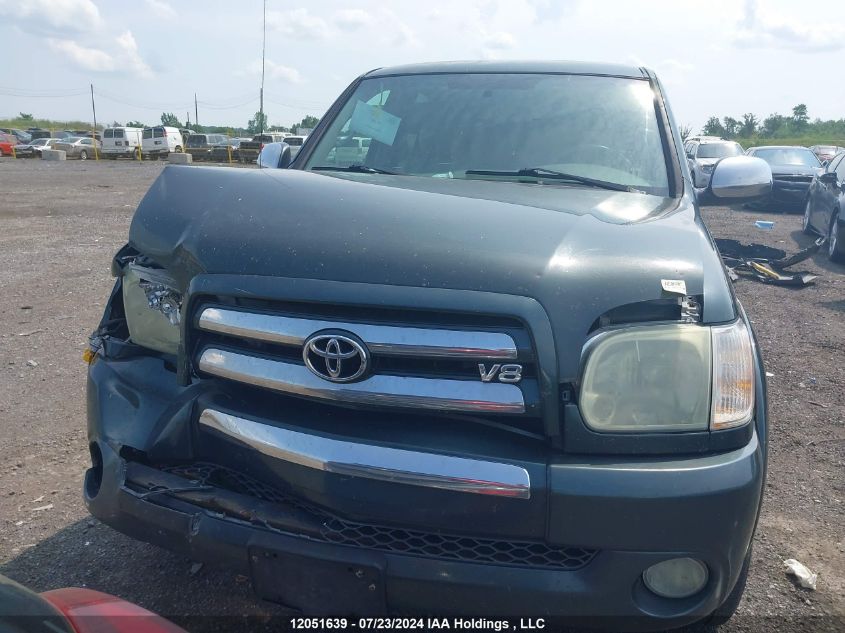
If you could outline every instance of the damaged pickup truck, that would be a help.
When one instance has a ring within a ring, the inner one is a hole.
[[[83,487],[90,513],[127,535],[248,574],[258,595],[312,614],[382,613],[567,616],[599,624],[612,617],[656,631],[706,618],[729,618],[743,591],[765,478],[767,434],[765,374],[750,326],[698,210],[701,204],[739,203],[770,192],[772,172],[759,158],[730,157],[717,164],[707,189],[694,190],[676,126],[657,77],[645,69],[610,65],[494,62],[421,65],[376,70],[360,77],[341,95],[291,163],[286,146],[268,147],[281,170],[166,166],[137,209],[126,244],[113,259],[115,286],[88,352],[88,432],[92,462]]]

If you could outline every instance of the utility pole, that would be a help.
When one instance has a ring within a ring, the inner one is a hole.
[[[198,129],[199,128],[198,117],[198,113],[197,96],[195,92],[195,125]]]
[[[266,39],[266,0],[264,0],[263,7],[263,26],[262,49],[262,69],[261,74],[260,101],[259,134],[263,134],[264,117],[263,102],[263,95],[265,75],[265,61]]]
[[[189,112],[186,112],[186,128],[190,129],[190,116]]]
[[[94,96],[93,84],[91,82],[90,86],[92,105],[92,109],[94,125],[94,129],[92,135],[93,146],[94,148],[95,160],[98,160],[97,142],[96,133],[97,128],[96,113],[95,103]]]

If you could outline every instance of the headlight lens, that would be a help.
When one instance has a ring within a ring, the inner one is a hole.
[[[143,267],[132,263],[125,268],[122,282],[124,307],[131,342],[167,354],[177,354],[180,340],[180,326],[182,295],[175,288],[175,282],[162,270]]]
[[[629,431],[682,431],[703,430],[708,427],[710,396],[710,333],[708,328],[689,323],[621,329],[602,335],[589,350],[581,390],[580,403],[582,416],[588,425],[598,431],[614,432]]]
[[[667,432],[715,430],[739,426],[752,418],[754,381],[750,335],[742,320],[728,326],[709,327],[695,324],[677,324],[631,327],[601,334],[588,345],[579,402],[582,416],[588,426],[599,432]]]
[[[715,164],[704,164],[706,165],[702,165],[702,171],[705,173],[712,173],[715,167]]]

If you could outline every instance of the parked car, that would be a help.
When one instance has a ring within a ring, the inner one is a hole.
[[[13,156],[15,148],[18,143],[18,139],[14,135],[5,133],[0,133],[0,157],[5,156]]]
[[[822,164],[823,164],[831,160],[840,152],[845,151],[845,148],[831,145],[814,145],[809,148],[816,156]]]
[[[845,263],[845,152],[841,152],[828,163],[823,172],[814,178],[809,189],[803,217],[803,231],[807,234],[817,233],[827,238],[828,255],[831,260],[840,263]]]
[[[686,153],[695,186],[701,188],[707,186],[716,163],[723,158],[731,156],[738,156],[743,153],[743,149],[737,142],[722,140],[702,140],[689,142],[686,147]]]
[[[822,173],[823,169],[820,162],[814,153],[807,148],[795,146],[761,146],[747,149],[746,155],[763,159],[770,165],[773,175],[774,182],[771,194],[768,198],[754,203],[752,206],[764,208],[774,205],[780,207],[800,209],[804,206],[810,185],[816,175]]]
[[[142,142],[142,128],[124,127],[114,127],[110,128],[106,128],[103,132],[102,152],[104,156],[111,159],[115,159],[119,157],[135,157]]]
[[[25,144],[32,140],[32,137],[30,133],[22,130],[11,128],[0,128],[0,133],[10,134],[16,137],[18,144]]]
[[[180,130],[178,128],[166,126],[145,127],[142,132],[142,156],[147,157],[158,158],[165,157],[171,152],[182,153],[184,144]]]
[[[183,629],[144,608],[111,595],[85,588],[71,588],[55,589],[38,594],[0,574],[0,631],[7,633],[141,633],[186,633]]]
[[[66,151],[66,158],[77,158],[84,160],[95,157],[95,149],[99,150],[99,143],[95,140],[89,137],[70,137],[61,140],[53,144],[53,149]]]
[[[15,148],[16,156],[20,158],[27,157],[40,158],[41,151],[45,148],[52,148],[52,144],[59,141],[59,139],[38,138],[26,144],[18,144]]]
[[[685,148],[689,143],[695,142],[712,141],[723,141],[728,140],[723,137],[708,135],[692,135],[684,139]]]
[[[765,482],[767,431],[765,371],[747,319],[698,208],[769,193],[772,173],[765,161],[743,155],[721,159],[706,190],[693,188],[670,110],[655,74],[638,67],[557,62],[461,63],[382,68],[357,78],[325,116],[291,164],[288,143],[266,143],[264,151],[278,150],[276,169],[165,168],[139,205],[112,268],[117,280],[88,351],[88,438],[92,460],[83,485],[87,506],[96,517],[131,536],[249,573],[258,595],[307,613],[467,613],[491,616],[533,611],[549,617],[614,615],[643,629],[663,630],[706,618],[729,618],[742,596]],[[363,163],[338,165],[328,159],[351,136],[372,139]]]
[[[210,160],[212,149],[215,145],[227,142],[228,138],[225,134],[214,134],[196,133],[191,135],[187,138],[185,151],[191,155],[194,161]]]
[[[231,147],[231,157],[232,161],[239,162],[240,158],[239,151],[239,147],[242,142],[252,140],[247,138],[229,138],[227,141],[214,145],[210,153],[209,159],[216,162],[228,162],[230,157],[229,151]]]
[[[26,131],[30,134],[30,140],[34,140],[42,138],[56,138],[57,136],[53,134],[50,130],[39,128],[30,128]]]
[[[98,131],[95,132],[89,129],[81,129],[77,130],[68,130],[64,132],[70,136],[81,137],[96,138],[98,142],[102,143],[102,133]]]
[[[239,147],[239,160],[242,162],[247,162],[251,163],[256,161],[260,152],[263,148],[265,144],[280,142],[284,140],[290,134],[280,133],[265,133],[254,136],[250,141],[243,141]]]
[[[307,138],[306,136],[295,135],[291,135],[284,138],[283,142],[287,143],[291,148],[291,152],[292,158],[295,158],[298,153],[302,147]]]
[[[61,141],[61,139],[37,138],[29,143],[16,146],[15,150],[18,157],[24,157],[41,158],[42,149],[52,149],[56,143]]]

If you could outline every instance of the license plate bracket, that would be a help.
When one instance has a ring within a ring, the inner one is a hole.
[[[361,556],[362,552],[353,552],[342,560],[320,558],[278,549],[254,546],[249,549],[253,585],[256,592],[262,598],[294,608],[310,615],[379,615],[387,613],[384,582],[384,562],[374,557]]]

